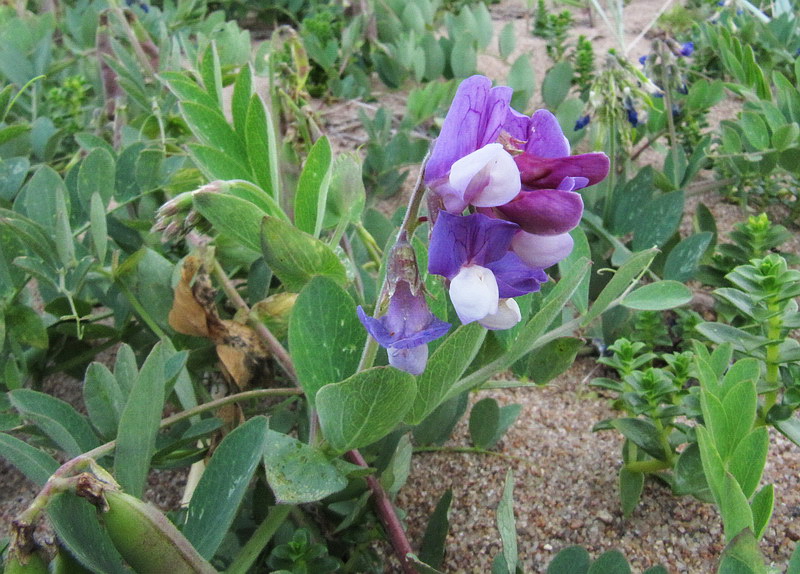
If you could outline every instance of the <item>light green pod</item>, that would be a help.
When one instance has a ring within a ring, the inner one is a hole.
[[[166,573],[171,574],[216,574],[217,572],[196,550],[191,544],[161,512],[153,506],[125,493],[114,490],[107,490],[104,494],[109,509],[102,515],[104,524],[116,548],[131,567],[140,574]]]

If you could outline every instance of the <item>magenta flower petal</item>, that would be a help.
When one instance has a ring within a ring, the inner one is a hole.
[[[425,170],[425,182],[429,184],[446,176],[454,162],[489,143],[496,142],[508,114],[512,90],[507,87],[491,87],[491,81],[484,76],[476,75],[466,79],[460,84],[444,122],[441,132],[435,143]]]
[[[511,241],[519,227],[511,222],[492,218],[480,213],[476,213],[466,216],[454,215],[441,211],[431,233],[428,266],[429,272],[451,279],[458,274],[462,266],[473,265],[485,266],[502,258],[509,249]]]
[[[570,152],[569,140],[565,137],[556,117],[549,111],[541,109],[535,112],[531,118],[530,125],[530,131],[524,151],[535,156],[543,158],[557,158],[569,156]]]
[[[586,178],[588,185],[593,185],[603,180],[609,172],[609,159],[603,152],[594,152],[585,154],[555,158],[542,157],[526,153],[516,156],[515,160],[521,172],[521,178],[523,186],[532,189],[556,189],[567,177],[578,178]]]
[[[575,192],[552,189],[543,189],[531,191],[523,191],[512,201],[505,205],[495,208],[509,220],[519,225],[522,230],[531,233],[541,235],[555,235],[565,233],[577,226],[582,216],[583,208],[583,200],[580,194]]]

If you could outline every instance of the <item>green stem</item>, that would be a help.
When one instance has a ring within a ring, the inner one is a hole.
[[[611,214],[611,210],[614,203],[614,199],[617,175],[617,141],[616,120],[614,114],[609,118],[608,135],[608,143],[609,171],[605,182],[606,190],[603,208],[603,222],[605,227],[610,226]]]
[[[670,469],[674,466],[669,462],[658,460],[648,460],[646,461],[638,461],[630,462],[624,465],[626,469],[632,472],[649,473],[658,472],[664,470]]]
[[[772,389],[765,393],[765,399],[760,420],[765,421],[769,410],[776,404],[778,392],[777,388],[780,384],[780,353],[782,322],[780,311],[780,305],[775,303],[769,303],[767,307],[770,314],[767,324],[767,339],[771,342],[766,346],[765,355],[766,370],[765,377],[765,382],[768,389]]]
[[[272,507],[263,522],[258,526],[256,530],[225,572],[227,574],[246,574],[272,538],[277,530],[289,514],[294,507],[290,505],[279,504]]]

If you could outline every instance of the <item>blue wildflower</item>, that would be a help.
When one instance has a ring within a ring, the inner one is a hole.
[[[684,57],[689,57],[693,54],[694,50],[694,43],[690,41],[682,44],[681,46],[680,55]]]
[[[578,131],[586,127],[590,122],[590,117],[589,115],[585,115],[577,120],[574,127],[574,131]]]

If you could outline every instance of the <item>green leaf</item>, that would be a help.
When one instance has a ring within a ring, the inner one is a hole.
[[[11,403],[24,419],[28,420],[40,429],[71,458],[73,458],[98,446],[99,442],[85,417],[81,415],[70,405],[62,400],[43,393],[27,389],[17,389],[8,393]]]
[[[453,494],[451,489],[447,489],[439,500],[433,512],[430,517],[422,540],[419,557],[423,562],[434,568],[440,568],[445,555],[446,545],[446,540],[449,529],[449,512]]]
[[[325,277],[314,277],[303,289],[295,302],[289,322],[289,347],[299,380],[311,405],[315,404],[316,392],[326,384],[342,380],[352,375],[358,366],[365,340],[366,334],[357,316],[355,303],[347,293],[333,281]]]
[[[13,465],[29,479],[39,487],[43,486],[60,465],[55,459],[45,452],[26,443],[6,433],[0,433],[0,456]]]
[[[196,137],[206,145],[219,151],[233,160],[243,165],[247,165],[247,152],[243,141],[227,122],[219,110],[211,108],[199,103],[191,101],[182,101],[181,106],[184,118]]]
[[[623,466],[620,468],[619,477],[620,500],[624,518],[628,518],[633,513],[640,500],[644,483],[644,474],[640,472],[636,472],[630,471]]]
[[[591,258],[591,254],[589,242],[583,229],[580,226],[570,231],[570,235],[573,239],[574,243],[573,249],[569,256],[559,263],[559,272],[562,277],[567,275],[569,269],[583,261]],[[589,305],[590,274],[585,274],[571,300],[580,314],[584,314],[587,312]]]
[[[256,252],[260,252],[260,238],[262,221],[266,213],[254,204],[250,202],[235,196],[211,191],[198,191],[193,194],[193,203],[196,209],[218,230],[238,240],[240,244]]]
[[[502,544],[502,553],[507,569],[508,574],[513,574],[516,572],[518,560],[518,551],[516,525],[514,513],[514,503],[513,499],[514,481],[513,471],[510,468],[507,472],[502,496],[497,509],[497,523],[501,538]]]
[[[189,154],[193,161],[206,177],[210,180],[221,180],[250,179],[251,173],[246,164],[235,158],[228,155],[223,151],[215,147],[206,145],[192,143],[187,145]]]
[[[173,71],[166,71],[159,74],[162,80],[166,81],[170,90],[175,94],[180,101],[191,101],[199,103],[214,110],[218,105],[213,96],[208,93],[200,86],[195,81],[188,79],[185,73]]]
[[[18,196],[15,205],[15,210],[19,211],[18,204],[23,203],[25,215],[40,225],[50,238],[55,238],[55,233],[58,207],[57,200],[59,192],[64,197],[68,196],[65,184],[57,172],[47,165],[42,165],[33,175]]]
[[[513,21],[509,21],[504,26],[499,36],[499,45],[498,43],[500,57],[505,60],[509,57],[516,47],[516,39],[514,23]]]
[[[192,496],[187,512],[186,523],[182,531],[184,535],[203,557],[210,560],[215,554],[233,521],[253,475],[265,452],[265,447],[268,435],[268,418],[257,415],[229,433],[218,446],[206,468]]]
[[[624,556],[618,550],[609,550],[600,555],[596,561],[588,569],[587,574],[630,574],[630,567]]]
[[[737,383],[731,388],[726,391],[722,399],[722,405],[725,410],[730,424],[728,431],[731,450],[725,452],[731,452],[750,431],[754,425],[757,414],[757,399],[756,384],[754,380],[744,380]],[[719,453],[726,459],[722,448]]]
[[[113,373],[122,392],[124,399],[126,402],[135,383],[138,375],[138,368],[135,354],[130,345],[123,343],[119,348],[117,352]]]
[[[106,530],[100,526],[95,508],[87,501],[69,493],[60,493],[55,496],[46,507],[46,512],[52,524],[58,539],[81,564],[91,572],[101,572],[105,574],[130,574],[131,570],[123,564],[123,560],[115,548]]]
[[[316,141],[309,153],[302,171],[299,177],[294,207],[295,221],[297,228],[318,238],[321,232],[331,175],[331,149],[327,137],[323,136]]]
[[[326,276],[340,285],[345,285],[347,281],[345,267],[332,250],[324,243],[289,224],[273,217],[265,217],[262,226],[262,248],[267,264],[281,280],[287,290],[299,292],[305,284],[317,275]]]
[[[253,90],[252,83],[252,71],[250,65],[244,65],[240,70],[234,83],[234,87],[231,102],[231,113],[235,131],[239,134],[245,134],[248,111]],[[263,126],[265,130],[267,126]]]
[[[330,462],[321,451],[292,437],[267,429],[264,441],[264,452],[263,457],[267,480],[278,503],[299,504],[314,502],[343,489],[347,486],[348,480],[337,467]]]
[[[649,421],[635,418],[619,418],[611,421],[611,425],[626,437],[650,455],[659,460],[666,460],[667,456],[663,446],[660,433],[653,423]]]
[[[533,95],[536,87],[535,76],[534,70],[529,58],[528,54],[521,54],[514,62],[511,67],[508,74],[508,84],[514,91],[512,98],[512,106],[516,109],[527,109],[529,101]]]
[[[555,109],[563,102],[570,90],[572,83],[573,71],[571,63],[565,60],[553,66],[546,74],[542,84],[542,96],[545,103],[549,108]]]
[[[114,470],[116,478],[126,492],[138,498],[142,497],[150,466],[150,461],[155,451],[155,444],[165,398],[165,387],[164,358],[160,342],[151,351],[136,379],[120,418],[115,455]]]
[[[47,331],[41,317],[30,307],[19,305],[15,305],[5,310],[5,317],[6,329],[8,336],[12,337],[19,343],[40,349],[48,349],[49,345],[49,339]]]
[[[245,130],[245,139],[248,152],[249,164],[256,182],[277,202],[280,203],[281,195],[278,152],[274,127],[271,114],[258,94],[253,94],[250,99],[247,115]]]
[[[760,481],[766,462],[769,445],[769,437],[767,428],[762,426],[754,429],[738,443],[732,454],[728,465],[728,469],[740,485],[746,498],[750,498],[755,491]]]
[[[634,225],[632,247],[635,252],[655,246],[659,247],[663,246],[677,230],[683,213],[684,203],[684,195],[682,191],[676,191],[658,196],[647,204],[643,209],[640,217]]]
[[[413,433],[415,441],[419,444],[424,445],[434,444],[441,445],[449,439],[456,425],[466,411],[468,403],[468,393],[464,392],[440,404],[436,409],[414,428]]]
[[[400,422],[410,407],[409,397],[413,396],[416,391],[414,376],[390,367],[375,367],[356,374],[342,382],[327,384],[319,390],[316,396],[316,404],[323,436],[335,451],[342,452],[372,444],[386,435]]]
[[[675,308],[690,303],[692,296],[692,292],[688,287],[678,281],[666,280],[644,285],[632,291],[622,300],[621,304],[631,309],[657,311]]]
[[[515,374],[528,377],[536,383],[542,386],[564,372],[572,365],[579,350],[583,345],[583,340],[571,337],[562,337],[549,342],[513,365],[512,368]]]
[[[110,152],[103,148],[95,148],[82,160],[79,171],[77,183],[80,200],[84,208],[88,208],[92,197],[96,192],[102,199],[103,204],[107,204],[114,195],[114,186],[116,167],[114,158]]]
[[[590,568],[591,559],[587,550],[581,546],[570,546],[560,551],[554,558],[548,566],[546,574],[586,574]]]
[[[757,541],[751,528],[747,528],[738,533],[728,544],[721,555],[720,564],[717,574],[766,574],[765,560],[759,549]]]
[[[0,200],[12,201],[20,189],[30,168],[30,160],[26,157],[11,157],[13,158],[0,159]]]
[[[695,329],[716,344],[728,343],[732,344],[733,349],[745,353],[758,355],[757,351],[769,342],[766,338],[754,335],[743,330],[723,323],[711,322],[704,322],[696,325]]]
[[[670,251],[664,266],[663,279],[672,280],[683,282],[692,279],[697,270],[700,261],[704,255],[713,237],[713,233],[709,232],[700,232],[692,235],[683,240]]]
[[[352,154],[340,154],[333,163],[331,181],[329,190],[323,227],[328,228],[352,222],[357,223],[361,221],[361,217],[364,210],[366,199],[366,192],[363,181],[361,159]]]
[[[417,392],[412,405],[405,418],[405,422],[412,425],[418,424],[437,408],[448,394],[449,389],[461,376],[476,356],[486,336],[486,330],[476,322],[458,327],[434,352],[428,362],[426,369],[417,379]]]
[[[654,188],[654,169],[650,166],[645,166],[631,179],[627,181],[620,191],[615,192],[615,199],[610,230],[619,237],[632,232],[641,215],[644,208],[651,200]]]
[[[91,197],[90,202],[90,231],[95,252],[97,259],[101,262],[105,261],[108,244],[108,237],[107,222],[105,208],[102,198],[99,193],[95,192]]]
[[[756,539],[760,539],[764,534],[773,512],[774,504],[774,488],[772,484],[768,484],[761,489],[753,496],[751,503],[751,510],[754,522],[754,534]]]
[[[603,313],[616,298],[623,294],[630,284],[636,278],[649,266],[656,254],[656,250],[650,249],[631,255],[615,273],[613,277],[597,297],[582,322],[582,326],[586,326]]]
[[[222,77],[219,56],[216,44],[213,40],[207,46],[199,61],[199,70],[206,91],[214,101],[215,105],[215,109],[221,105],[222,99]]]
[[[477,65],[477,55],[475,41],[470,35],[459,35],[455,39],[450,56],[450,63],[454,78],[465,78],[471,75],[475,72]]]
[[[796,574],[800,573],[800,545],[796,545],[794,550],[792,553],[790,560],[788,564],[786,574]]]
[[[675,465],[673,487],[674,494],[678,496],[688,495],[692,495],[704,501],[713,501],[703,469],[700,453],[700,449],[697,443],[691,443],[681,452]]]
[[[116,435],[119,422],[123,412],[127,397],[123,395],[117,380],[104,364],[95,362],[90,364],[86,372],[83,390],[83,399],[91,422],[105,439],[113,439]]]
[[[746,111],[741,114],[740,122],[744,136],[753,147],[755,151],[768,149],[769,145],[769,134],[767,126],[760,114],[753,112]]]
[[[493,440],[497,432],[500,420],[500,409],[496,400],[488,397],[477,402],[472,408],[469,419],[469,430],[472,443],[477,447],[483,449],[489,449],[493,444]]]
[[[720,490],[718,503],[723,522],[725,537],[729,541],[744,530],[747,529],[753,530],[753,516],[749,504],[738,483],[731,473],[725,472],[722,482],[722,487]]]

